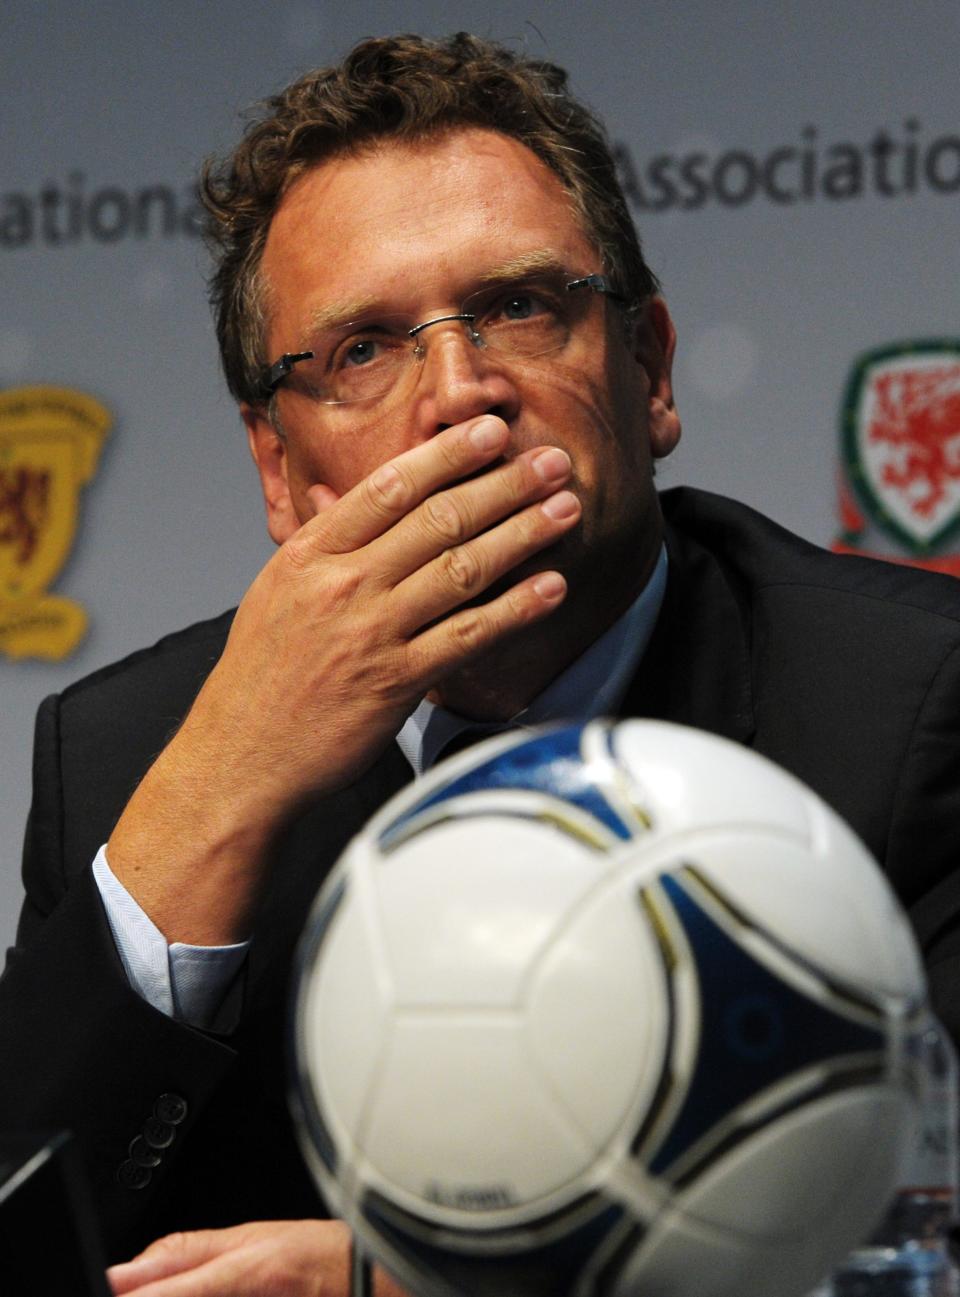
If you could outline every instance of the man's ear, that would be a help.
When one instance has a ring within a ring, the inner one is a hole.
[[[239,409],[247,430],[248,444],[259,474],[265,506],[269,534],[276,544],[283,544],[300,526],[290,491],[288,480],[288,463],[286,442],[269,418],[266,409],[243,403]]]
[[[676,344],[676,330],[664,299],[658,296],[646,303],[636,327],[636,357],[647,373],[649,383],[648,402],[648,423],[651,451],[654,458],[664,458],[675,449],[681,434],[681,422],[675,405],[672,384],[672,367]]]

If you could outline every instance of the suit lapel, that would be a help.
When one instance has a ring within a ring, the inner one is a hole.
[[[755,731],[752,694],[748,620],[724,571],[714,556],[689,536],[667,523],[666,533],[669,567],[664,601],[653,636],[621,707],[623,715],[667,720],[704,729],[748,745]]]

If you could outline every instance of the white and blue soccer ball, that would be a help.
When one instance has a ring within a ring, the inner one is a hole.
[[[817,796],[772,763],[724,739],[665,723],[630,721],[509,734],[464,752],[394,798],[352,843],[317,898],[302,945],[295,1008],[296,1100],[307,1158],[324,1194],[372,1252],[409,1288],[452,1297],[622,1297],[798,1297],[868,1233],[891,1192],[903,1143],[913,1136],[917,1105],[913,1048],[923,1017],[924,980],[912,935],[888,885],[861,842]]]

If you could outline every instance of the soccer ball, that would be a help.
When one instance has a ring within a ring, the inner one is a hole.
[[[404,1285],[421,1292],[506,1297],[652,1294],[656,1297],[798,1297],[867,1234],[892,1190],[900,1150],[915,1128],[918,1086],[912,1048],[924,1021],[924,978],[910,931],[883,876],[857,838],[819,798],[773,763],[723,739],[666,723],[628,721],[508,734],[463,752],[391,800],[351,844],[318,896],[301,945],[294,1014],[295,1104],[308,1163],[329,1202]]]

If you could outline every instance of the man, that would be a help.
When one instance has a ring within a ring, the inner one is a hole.
[[[680,431],[670,380],[676,333],[636,239],[600,128],[566,92],[564,73],[467,36],[434,43],[411,37],[363,42],[340,67],[307,76],[280,95],[205,189],[220,256],[213,294],[225,371],[245,423],[277,549],[235,614],[189,629],[45,702],[38,721],[35,794],[23,867],[28,899],[0,995],[1,1048],[19,1066],[0,1080],[3,1110],[19,1124],[74,1127],[84,1151],[113,1256],[121,1257],[169,1230],[237,1228],[167,1240],[112,1275],[117,1290],[164,1294],[309,1290],[345,1282],[344,1229],[318,1220],[255,1223],[323,1214],[298,1158],[283,1104],[282,1040],[289,957],[312,894],[353,832],[465,723],[520,723],[602,711],[673,718],[750,743],[803,776],[845,815],[883,861],[924,942],[938,1007],[957,1026],[953,980],[960,883],[956,876],[960,598],[950,581],[824,555],[737,504],[684,490],[657,498],[651,464],[674,448]]]

